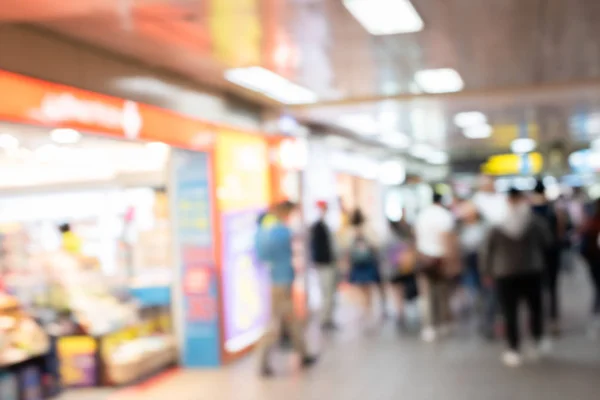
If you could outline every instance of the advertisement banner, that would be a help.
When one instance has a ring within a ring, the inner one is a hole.
[[[176,223],[181,289],[183,293],[183,355],[182,359],[184,367],[211,367],[220,365],[220,338],[218,314],[218,284],[214,253],[214,245],[211,216],[210,157],[207,153],[198,153],[180,150],[175,155],[175,194]]]
[[[71,337],[60,337],[57,343],[57,351],[60,362],[60,375],[62,385],[68,387],[91,387],[97,385],[97,364],[96,360],[97,344],[94,338],[86,336],[73,336]]]
[[[219,195],[218,199],[220,209],[224,212],[238,211],[256,209],[269,204],[271,197],[270,167],[269,163],[270,159],[269,147],[267,142],[264,138],[253,135],[222,130],[217,138],[216,149],[217,162],[216,167],[217,186]]]
[[[225,349],[229,352],[236,352],[244,349],[257,341],[261,337],[268,322],[270,306],[269,285],[269,270],[257,260],[254,249],[254,241],[259,213],[265,210],[249,210],[226,213],[222,215],[223,263],[223,288],[225,331]]]

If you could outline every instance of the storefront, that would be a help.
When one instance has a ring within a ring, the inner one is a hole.
[[[45,390],[51,391],[57,387],[82,387],[124,384],[139,380],[178,362],[185,367],[216,367],[242,353],[261,336],[269,313],[267,272],[255,263],[252,246],[257,216],[275,199],[269,154],[279,147],[279,139],[194,120],[158,108],[0,71],[0,112],[0,172],[5,177],[0,184],[4,195],[0,202],[0,229],[3,244],[1,281],[7,295],[7,307],[0,307],[5,324],[0,327],[1,345],[0,351],[1,387],[23,386],[22,371],[27,371],[29,385],[34,376],[44,375]],[[35,318],[49,335],[48,348],[25,351],[11,344],[11,337],[18,337],[17,322]],[[53,356],[57,364],[50,369],[28,361]]]

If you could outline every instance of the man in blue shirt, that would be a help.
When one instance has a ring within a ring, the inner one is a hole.
[[[294,348],[302,356],[302,367],[308,367],[314,364],[316,359],[308,354],[305,343],[302,325],[294,313],[292,290],[295,274],[292,262],[292,230],[287,226],[291,215],[296,210],[296,204],[287,201],[273,207],[272,212],[262,222],[257,235],[257,252],[270,269],[272,286],[271,291],[271,302],[272,306],[271,319],[264,336],[261,346],[260,364],[261,372],[264,376],[271,376],[273,372],[269,361],[271,351],[279,336],[279,331],[282,325],[286,326],[291,336]]]

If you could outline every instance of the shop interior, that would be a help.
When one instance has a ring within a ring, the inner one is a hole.
[[[167,190],[167,169],[171,150],[166,144],[133,142],[86,135],[71,129],[54,129],[12,124],[0,124],[0,131],[0,232],[0,329],[0,366],[7,367],[35,361],[40,357],[52,357],[53,373],[54,388],[87,387],[125,384],[174,364],[177,358],[175,339],[172,334],[169,290],[172,280],[170,224]]]

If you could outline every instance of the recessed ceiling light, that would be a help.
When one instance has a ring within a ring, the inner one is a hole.
[[[449,157],[447,153],[442,151],[433,151],[428,157],[427,155],[426,161],[432,164],[438,165],[442,165],[448,163],[449,159]]]
[[[318,96],[310,90],[292,82],[285,78],[271,71],[261,67],[256,66],[252,67],[228,69],[225,73],[225,79],[235,84],[264,95],[284,104],[300,104],[313,103],[318,100]]]
[[[511,141],[511,151],[516,154],[524,154],[528,153],[532,151],[536,148],[537,145],[534,139],[528,138],[519,138]]]
[[[81,134],[77,131],[73,129],[63,128],[58,128],[60,129],[55,129],[50,132],[51,139],[55,142],[59,144],[73,144],[78,142],[81,138]]]
[[[423,21],[409,0],[344,0],[343,3],[348,10],[367,31],[373,35],[386,35],[417,32],[422,30],[424,26]]]
[[[454,120],[455,125],[461,128],[466,128],[474,126],[486,124],[487,122],[487,117],[482,113],[478,111],[470,111],[468,112],[462,112],[455,115]]]
[[[461,91],[464,87],[464,83],[461,77],[456,70],[448,68],[444,68],[440,69],[435,69],[423,70],[416,72],[414,79],[424,92],[431,93],[448,93]]]
[[[0,148],[4,149],[9,151],[18,149],[19,145],[20,144],[18,139],[12,135],[8,134],[0,134]]]
[[[481,124],[483,125],[478,125],[467,127],[463,129],[463,134],[466,138],[473,139],[482,139],[491,137],[493,132],[493,128],[487,124]]]

